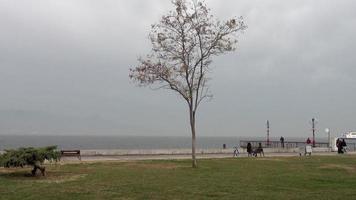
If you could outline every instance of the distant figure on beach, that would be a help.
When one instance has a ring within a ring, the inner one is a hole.
[[[284,148],[284,137],[282,135],[280,139],[281,145],[281,147]]]
[[[247,149],[248,157],[252,156],[252,146],[250,142],[247,144]]]
[[[308,137],[306,141],[306,144],[310,145],[311,143],[311,141],[309,137]]]

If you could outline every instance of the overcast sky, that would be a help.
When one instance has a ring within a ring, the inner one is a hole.
[[[168,91],[136,87],[128,78],[129,68],[137,65],[137,58],[148,53],[150,49],[148,34],[151,25],[172,8],[170,0],[94,0],[0,0],[0,134],[47,134],[150,135],[190,136],[186,104],[175,94]],[[356,129],[356,11],[356,1],[350,0],[270,0],[266,1],[248,0],[206,0],[216,18],[223,20],[233,16],[243,16],[249,28],[240,36],[238,50],[213,60],[210,86],[215,98],[201,105],[198,115],[198,136],[264,136],[266,120],[270,119],[272,136],[301,137],[311,136],[310,120],[317,117],[317,136],[326,137],[325,128],[330,128],[334,135]]]

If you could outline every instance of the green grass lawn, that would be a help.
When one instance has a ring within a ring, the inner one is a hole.
[[[0,199],[120,199],[274,199],[344,199],[356,199],[356,156],[331,156],[319,157],[313,156],[311,157],[269,158],[241,158],[202,160],[198,162],[200,168],[192,169],[190,160],[167,161],[110,162],[57,165],[47,166],[48,177],[32,177],[28,175],[30,169],[6,169],[0,168]]]

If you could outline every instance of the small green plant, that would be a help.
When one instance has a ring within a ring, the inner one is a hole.
[[[5,150],[5,153],[2,155],[0,155],[0,165],[4,166],[5,168],[16,167],[33,166],[33,170],[31,171],[32,175],[36,175],[37,170],[40,170],[41,174],[44,176],[46,175],[45,170],[45,166],[43,166],[43,164],[45,160],[52,161],[58,161],[60,157],[60,153],[57,150],[57,146],[47,146],[49,147],[35,148],[31,147],[25,148],[21,148],[14,150]]]

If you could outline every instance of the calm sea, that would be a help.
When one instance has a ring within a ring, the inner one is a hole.
[[[187,148],[191,148],[191,137],[154,137],[132,136],[41,136],[33,135],[29,136],[7,135],[0,135],[0,150],[22,147],[39,147],[52,145],[56,145],[61,149],[138,149],[166,149]],[[264,140],[264,138],[260,138],[252,137],[248,138],[244,137],[197,137],[197,144],[198,148],[221,148],[225,144],[229,147],[233,147],[237,145],[241,139],[246,140],[246,139],[255,140]],[[289,138],[293,141],[304,141],[304,139],[299,138]],[[278,141],[278,137],[273,139]],[[287,137],[285,141],[289,141]]]

